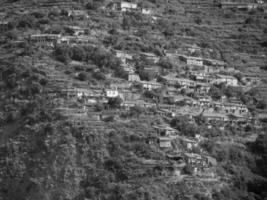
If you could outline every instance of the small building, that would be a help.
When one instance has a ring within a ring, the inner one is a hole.
[[[133,107],[138,106],[144,108],[151,108],[156,106],[155,104],[146,102],[143,100],[127,100],[123,102],[122,102],[121,106],[127,109],[129,109]]]
[[[177,83],[183,88],[187,89],[191,88],[195,88],[196,84],[196,82],[189,79],[179,78],[177,78]]]
[[[209,91],[211,86],[209,84],[205,83],[198,82],[196,85],[195,90],[198,94],[207,94]]]
[[[135,11],[137,8],[137,3],[125,2],[121,2],[120,8],[122,12],[133,11]]]
[[[140,81],[140,78],[138,74],[134,73],[129,73],[128,76],[128,81],[132,82],[136,82],[135,81],[137,82]]]
[[[154,128],[157,132],[157,135],[161,137],[167,137],[176,136],[178,132],[176,129],[174,129],[167,125],[157,125],[159,126],[154,126]]]
[[[5,21],[0,21],[0,32],[4,32],[8,30],[9,22]]]
[[[69,11],[68,12],[68,17],[72,17],[80,19],[88,19],[89,17],[89,16],[85,10],[71,10]]]
[[[214,112],[206,111],[205,111],[202,113],[202,117],[208,122],[227,122],[229,121],[229,117],[226,114]]]
[[[129,90],[120,90],[119,93],[120,98],[124,100],[125,101],[135,101],[140,99],[141,98],[141,94],[138,92],[133,91]]]
[[[237,78],[236,78],[232,76],[218,74],[217,76],[216,74],[216,78],[214,83],[217,84],[224,83],[229,86],[238,86],[238,82]]]
[[[114,98],[119,96],[119,93],[117,89],[106,89],[106,97],[110,98]]]
[[[158,137],[159,147],[164,149],[169,148],[171,148],[172,147],[171,143],[172,139],[169,137]]]
[[[185,146],[187,151],[192,151],[193,149],[194,148],[198,146],[198,142],[195,140],[187,138],[182,137],[178,138],[180,139],[182,144]]]
[[[86,30],[87,29],[77,26],[66,26],[66,29],[68,29],[72,31],[73,31],[74,34],[72,34],[76,36],[85,34]]]
[[[136,71],[135,70],[134,66],[127,64],[123,64],[121,65],[124,71],[130,74],[132,74]]]
[[[227,103],[215,102],[214,104],[213,102],[214,109],[220,111],[218,112],[222,112],[226,114],[240,115],[244,116],[248,114],[248,112],[249,112],[247,107],[246,106],[246,105],[238,103]]]
[[[181,60],[185,62],[186,62],[187,65],[194,66],[203,66],[203,59],[198,57],[194,57],[182,55],[179,56],[180,60]]]
[[[140,84],[142,84],[143,88],[149,90],[161,88],[163,86],[159,83],[154,81],[139,81]]]
[[[205,72],[201,71],[190,71],[190,75],[192,76],[194,80],[204,82],[207,75]]]
[[[210,107],[212,102],[212,98],[209,96],[200,96],[199,98],[198,96],[198,101],[200,106],[203,107]]]
[[[120,59],[122,63],[122,64],[126,65],[127,64],[132,64],[133,62],[133,55],[132,55],[127,52],[122,51],[118,50],[115,50],[115,53],[116,57]]]
[[[114,11],[125,12],[129,12],[136,11],[138,7],[139,6],[135,3],[127,2],[111,2],[107,7],[112,10]]]
[[[187,165],[188,165],[192,167],[194,171],[192,172],[196,175],[199,171],[204,171],[206,169],[210,167],[208,160],[206,157],[199,154],[191,153],[184,153],[184,159]]]
[[[152,74],[159,75],[161,72],[161,67],[156,65],[148,65],[150,66],[145,66],[144,69],[144,71]]]
[[[224,61],[212,59],[203,59],[203,64],[209,66],[224,67],[226,64]]]
[[[53,47],[57,42],[60,39],[61,35],[59,34],[37,34],[35,35],[31,35],[30,38],[30,42],[40,45],[49,46]]]
[[[145,15],[151,15],[152,14],[152,10],[148,8],[141,8],[141,13]]]
[[[153,53],[149,53],[141,52],[140,54],[140,58],[145,60],[149,62],[154,64],[159,62],[160,59],[159,56],[158,56]]]

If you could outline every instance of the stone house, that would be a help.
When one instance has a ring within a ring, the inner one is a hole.
[[[30,42],[43,46],[49,46],[53,47],[57,42],[61,36],[62,35],[56,34],[37,34],[35,35],[31,35],[30,38]]]
[[[0,21],[0,32],[4,32],[8,30],[9,22],[5,21]]]
[[[68,13],[68,17],[72,17],[80,19],[85,19],[83,18],[88,19],[89,17],[89,16],[85,10],[76,10],[72,9],[74,10],[69,10]]]
[[[161,88],[163,86],[159,83],[154,81],[139,81],[140,84],[142,84],[143,88],[149,90]]]
[[[158,137],[158,139],[159,147],[164,149],[168,149],[172,147],[171,143],[172,139],[169,137]]]
[[[149,62],[154,64],[159,62],[160,59],[159,56],[158,56],[153,53],[149,53],[141,52],[140,55],[140,59],[143,59]]]
[[[127,100],[122,102],[121,106],[127,109],[131,109],[129,108],[137,106],[144,108],[150,108],[155,107],[155,104],[146,102],[143,100],[139,100],[139,99],[137,100]]]
[[[198,57],[194,57],[182,55],[179,56],[180,60],[181,60],[185,62],[186,62],[187,65],[194,66],[203,66],[203,59]]]
[[[115,53],[116,57],[120,59],[122,63],[122,64],[126,65],[127,64],[132,64],[134,60],[133,59],[133,55],[123,51],[117,50],[115,50]]]
[[[219,67],[225,67],[226,63],[225,62],[220,60],[210,59],[204,58],[203,60],[203,64],[208,66]]]
[[[196,85],[195,90],[196,93],[201,94],[205,94],[203,95],[208,94],[209,91],[211,86],[209,84],[205,83],[198,82]]]
[[[124,100],[125,101],[135,101],[140,99],[141,98],[141,94],[139,92],[128,90],[120,90],[119,93],[120,98]]]
[[[199,154],[191,153],[184,153],[184,159],[187,165],[191,166],[193,169],[193,174],[196,175],[199,171],[203,171],[211,166],[207,157],[203,156]]]
[[[158,136],[163,137],[167,137],[176,136],[178,132],[176,129],[174,129],[167,125],[158,125],[153,127],[156,131]]]
[[[209,96],[199,96],[198,99],[199,105],[202,107],[211,107],[212,103],[212,98]]]
[[[240,115],[243,116],[247,115],[249,111],[248,112],[248,108],[243,104],[235,103],[226,103],[217,102],[213,103],[213,105],[214,109],[220,111],[218,112],[222,112],[226,114]]]
[[[88,29],[77,26],[66,26],[66,28],[71,30],[75,33],[72,35],[76,36],[85,34],[85,33],[87,30]]]
[[[136,3],[126,2],[111,2],[108,6],[108,8],[114,11],[126,12],[130,12],[135,11],[137,10],[138,6]]]
[[[208,111],[204,111],[202,114],[202,116],[208,123],[213,122],[211,123],[220,122],[227,122],[229,121],[229,117],[226,114],[214,112]]]
[[[128,76],[128,81],[132,82],[136,82],[135,81],[137,82],[140,81],[140,78],[138,74],[134,73],[129,73]]]

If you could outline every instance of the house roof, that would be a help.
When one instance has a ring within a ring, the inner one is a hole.
[[[143,52],[142,52],[139,54],[147,57],[159,57],[153,53]]]
[[[226,114],[219,113],[207,111],[205,111],[202,113],[203,117],[216,118],[222,118],[227,119],[228,118]]]
[[[154,128],[159,129],[166,129],[164,130],[179,132],[177,130],[173,128],[166,124],[160,124],[162,125],[153,126]]]
[[[171,141],[173,139],[169,137],[159,137],[157,138],[161,141]]]
[[[228,75],[217,74],[216,76],[220,78],[229,79],[237,79],[235,77]]]
[[[155,81],[138,81],[142,84],[155,85],[161,86],[162,84],[159,83]]]
[[[185,156],[191,158],[201,159],[203,157],[199,154],[191,153],[184,153]]]

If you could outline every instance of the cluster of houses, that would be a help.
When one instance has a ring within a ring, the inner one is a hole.
[[[172,163],[176,163],[176,172],[179,171],[178,175],[182,174],[181,173],[181,169],[185,166],[189,166],[192,170],[190,173],[194,176],[214,178],[215,176],[215,168],[217,164],[217,160],[207,155],[200,149],[201,152],[195,153],[193,149],[196,148],[200,148],[198,144],[204,140],[200,135],[196,135],[196,137],[190,139],[186,137],[181,136],[176,129],[172,128],[166,124],[159,125],[153,127],[156,132],[156,137],[149,136],[146,140],[148,144],[153,145],[158,145],[161,149],[165,150],[167,159]],[[174,144],[180,144],[178,148]]]
[[[122,12],[140,12],[145,15],[149,15],[153,13],[152,9],[139,6],[137,3],[131,2],[121,1],[123,2],[118,1],[116,2],[111,2],[107,5],[107,9],[109,9],[113,11]]]
[[[182,102],[186,105],[193,107],[199,107],[203,109],[202,115],[210,122],[213,121],[219,121],[224,122],[229,121],[233,121],[233,116],[238,121],[249,121],[250,117],[247,107],[240,101],[233,102],[225,100],[225,96],[223,96],[224,100],[218,101],[214,101],[210,98],[209,93],[210,89],[213,85],[224,84],[227,86],[236,87],[240,86],[238,79],[231,75],[226,75],[219,70],[217,71],[209,69],[212,68],[221,68],[223,72],[225,63],[222,61],[210,59],[206,59],[195,57],[190,57],[183,55],[173,56],[171,57],[176,58],[183,62],[188,66],[193,66],[201,68],[201,70],[194,71],[190,71],[190,77],[182,77],[178,74],[173,73],[163,76],[158,74],[158,80],[145,81],[140,79],[139,74],[135,73],[134,59],[142,57],[151,60],[153,64],[157,64],[159,60],[159,57],[151,53],[139,53],[139,55],[134,55],[127,52],[115,51],[115,55],[122,61],[124,69],[128,72],[128,81],[141,85],[143,89],[150,91],[165,88],[164,99],[173,99],[171,105],[167,106],[167,110],[171,110],[172,116],[178,115],[176,97],[182,94],[185,95],[194,94],[195,98]],[[136,104],[131,105],[145,105],[142,103],[139,104],[136,100]],[[156,107],[160,108],[160,102]],[[154,70],[157,70],[156,65]],[[170,54],[166,55],[170,57]],[[123,104],[127,106],[127,103]]]
[[[119,98],[122,100],[120,110],[127,111],[134,107],[140,107],[146,110],[145,114],[157,114],[167,119],[171,119],[178,116],[188,116],[192,120],[187,123],[194,123],[195,118],[202,116],[208,127],[220,124],[226,125],[231,124],[246,125],[252,122],[252,118],[246,105],[239,101],[222,97],[221,100],[215,101],[209,95],[211,87],[215,85],[224,84],[227,86],[236,87],[240,86],[239,80],[232,74],[224,61],[194,56],[191,54],[202,50],[196,45],[188,45],[183,49],[189,54],[182,54],[177,51],[164,50],[164,56],[159,56],[151,52],[128,52],[124,50],[110,50],[121,62],[121,66],[127,74],[127,80],[116,79],[107,87],[89,87],[88,85],[81,87],[68,87],[59,91],[53,90],[47,95],[53,99],[53,104],[60,104],[58,111],[65,116],[71,116],[72,123],[76,126],[82,127],[88,123],[89,111],[91,116],[90,120],[91,124],[97,127],[105,112],[95,111],[90,110],[98,104],[107,105],[110,99]],[[199,148],[199,144],[202,139],[200,135],[194,138],[181,137],[178,131],[165,124],[154,126],[155,135],[147,138],[147,142],[151,145],[156,145],[167,152],[176,149],[177,154],[173,155],[166,154],[170,160],[182,162],[192,167],[194,176],[200,175],[216,166],[216,160],[202,153],[193,152],[195,148]],[[88,33],[89,29],[76,26],[68,26],[67,28],[74,33],[70,35],[52,34],[34,34],[29,37],[30,42],[40,46],[53,47],[57,44],[76,45],[92,44],[93,39]],[[147,15],[151,14],[153,10],[146,8],[141,8],[137,3],[125,2],[112,2],[106,7],[111,10],[121,12],[140,12]],[[155,73],[155,78],[149,81],[141,79],[139,72],[136,68],[136,60],[141,60],[150,63],[143,67],[143,71]],[[160,62],[162,57],[166,58],[177,68],[181,68],[185,65],[189,70],[185,73],[184,68],[180,74],[175,69],[165,70],[164,76]],[[160,91],[162,95],[162,100],[144,98],[144,92]],[[88,18],[87,12],[79,10],[72,10],[68,12],[68,17],[78,17]],[[84,106],[80,108],[66,108],[66,98],[68,102],[80,102]],[[0,24],[0,31],[5,30],[9,25],[4,22]],[[182,147],[175,147],[174,142],[178,140]],[[109,114],[117,114],[116,112],[109,111]],[[61,78],[54,78],[59,81]]]
[[[229,9],[233,8],[242,9],[249,9],[249,10],[253,9],[262,8],[265,4],[266,3],[262,0],[256,0],[242,1],[238,0],[240,1],[228,0],[223,0],[219,2],[222,9]]]

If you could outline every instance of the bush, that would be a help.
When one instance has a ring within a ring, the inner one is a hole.
[[[174,118],[171,122],[171,126],[178,130],[183,134],[187,136],[194,137],[195,137],[196,134],[199,134],[200,130],[199,129],[196,125],[192,124],[189,124],[188,121],[191,121],[187,118],[189,117],[178,117]]]
[[[108,105],[112,108],[120,108],[122,101],[123,100],[119,97],[115,97],[117,98],[110,98],[108,102]]]
[[[81,47],[74,47],[72,48],[71,49],[71,59],[78,61],[84,61],[86,57],[86,53],[85,50]]]
[[[94,73],[93,72],[93,77],[97,80],[106,80],[106,78],[105,74],[99,71],[98,71]]]
[[[173,65],[170,61],[169,59],[163,58],[164,59],[160,59],[159,64],[159,65],[165,69],[173,69],[174,66]]]
[[[66,46],[56,46],[55,51],[54,53],[57,60],[62,62],[64,63],[68,63],[70,59],[69,55],[70,53],[70,49]]]
[[[88,77],[87,78],[87,73],[85,72],[81,72],[80,74],[79,72],[77,79],[79,79],[81,81],[86,81]]]
[[[212,86],[209,91],[209,94],[213,99],[218,100],[223,96],[223,94],[222,90],[221,90],[217,87],[216,86]]]
[[[36,27],[36,18],[34,16],[30,15],[24,15],[17,19],[17,27],[20,28],[32,28]]]

